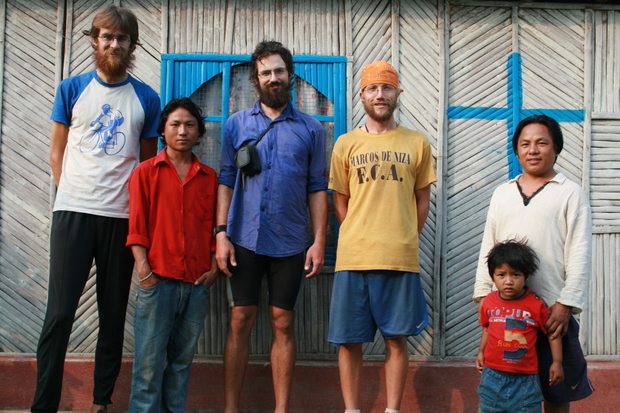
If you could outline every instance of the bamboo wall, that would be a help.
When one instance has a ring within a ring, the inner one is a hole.
[[[508,178],[507,150],[508,119],[448,117],[450,107],[505,109],[515,86],[506,69],[510,56],[517,54],[521,60],[521,109],[584,110],[583,122],[562,123],[567,143],[557,166],[569,177],[581,183],[590,197],[595,231],[589,308],[581,317],[583,343],[590,355],[618,356],[619,320],[620,188],[620,6],[472,1],[281,0],[277,1],[211,0],[136,0],[114,2],[133,10],[139,18],[142,47],[137,49],[134,75],[159,91],[161,53],[249,54],[261,39],[281,40],[294,54],[341,55],[350,57],[349,120],[351,128],[364,123],[364,112],[357,95],[361,67],[378,59],[389,61],[400,71],[403,91],[397,116],[399,123],[426,132],[432,144],[439,179],[433,190],[431,210],[421,241],[422,277],[432,322],[421,335],[409,339],[411,355],[420,358],[471,357],[476,351],[480,334],[471,297],[477,256],[487,208],[493,189]],[[96,11],[112,2],[76,0],[2,0],[0,6],[0,69],[2,81],[0,172],[0,352],[29,354],[35,352],[45,308],[49,251],[48,238],[54,189],[48,165],[50,114],[56,86],[61,79],[92,69],[91,47],[80,31],[88,28]],[[299,357],[310,358],[334,358],[335,351],[325,342],[332,275],[328,273],[305,283],[296,315]],[[71,353],[93,353],[97,327],[95,287],[95,266],[82,298],[70,344]],[[199,346],[199,354],[221,355],[226,332],[227,308],[224,285],[220,279],[212,289],[211,308]],[[268,354],[271,336],[267,315],[262,311],[252,334],[252,354]],[[133,352],[133,318],[136,288],[134,284],[128,311],[125,351]],[[364,348],[369,357],[381,355],[384,350],[381,340]]]

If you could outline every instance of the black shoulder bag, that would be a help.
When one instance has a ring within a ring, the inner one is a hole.
[[[241,169],[245,176],[252,176],[262,171],[261,163],[256,146],[264,136],[273,126],[275,122],[271,122],[267,128],[263,131],[255,143],[242,146],[235,155],[235,161],[237,168]]]

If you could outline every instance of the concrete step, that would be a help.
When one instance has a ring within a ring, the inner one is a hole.
[[[411,361],[401,412],[439,413],[476,413],[478,399],[476,389],[479,382],[479,375],[472,361]],[[309,413],[313,412],[330,413],[342,412],[344,407],[340,391],[337,361],[309,361],[299,360],[296,365],[291,401],[291,413]],[[13,355],[0,355],[0,409],[12,412],[27,411],[33,398],[36,375],[36,360],[32,357]],[[223,384],[223,364],[221,358],[196,358],[193,365],[186,411],[200,413],[220,413],[224,407]],[[589,376],[596,390],[594,394],[587,399],[571,404],[571,413],[616,413],[620,404],[620,394],[617,390],[617,385],[620,381],[620,361],[589,361]],[[71,357],[66,360],[61,410],[80,412],[89,410],[92,402],[93,357]],[[244,413],[264,413],[273,411],[273,390],[271,380],[271,370],[268,360],[252,359],[248,367],[241,398],[241,408]],[[386,399],[383,363],[379,361],[365,361],[362,382],[362,412],[383,412],[386,406]],[[124,358],[113,397],[114,405],[109,407],[109,412],[127,412],[131,383],[132,358]]]

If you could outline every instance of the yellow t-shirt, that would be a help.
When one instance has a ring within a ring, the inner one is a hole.
[[[384,134],[370,134],[358,129],[341,136],[335,143],[331,163],[329,189],[350,197],[346,217],[340,228],[335,271],[392,270],[396,271],[419,272],[417,220],[416,200],[414,191],[425,187],[436,180],[430,143],[423,133],[400,126]]]

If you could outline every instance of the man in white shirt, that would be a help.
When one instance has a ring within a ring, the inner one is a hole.
[[[563,364],[565,372],[565,381],[559,385],[550,387],[548,377],[550,352],[547,340],[538,340],[539,374],[545,400],[545,413],[569,412],[571,402],[588,397],[593,390],[587,376],[587,368],[578,337],[579,327],[572,314],[579,314],[585,306],[590,275],[591,245],[591,213],[587,197],[581,187],[554,169],[555,162],[563,146],[562,130],[556,120],[544,115],[537,115],[526,118],[519,123],[512,141],[513,149],[523,169],[522,174],[498,187],[494,192],[489,209],[479,258],[473,299],[479,303],[492,289],[493,284],[488,272],[486,262],[488,252],[496,243],[510,239],[525,239],[530,247],[534,249],[540,260],[539,270],[528,281],[528,285],[541,296],[551,308],[552,314],[545,326],[553,339],[559,338],[563,339]]]
[[[155,155],[157,143],[157,128],[161,103],[155,91],[129,74],[138,40],[138,23],[135,15],[128,9],[111,6],[96,15],[90,30],[83,32],[89,37],[94,50],[95,70],[63,80],[58,88],[51,117],[50,166],[58,189],[54,206],[50,237],[50,270],[47,309],[37,351],[37,386],[31,412],[56,412],[60,403],[64,360],[76,311],[94,260],[97,266],[98,334],[95,363],[92,413],[105,412],[111,398],[121,363],[126,309],[134,261],[130,249],[125,246],[129,217],[127,184],[130,174],[139,162]]]

